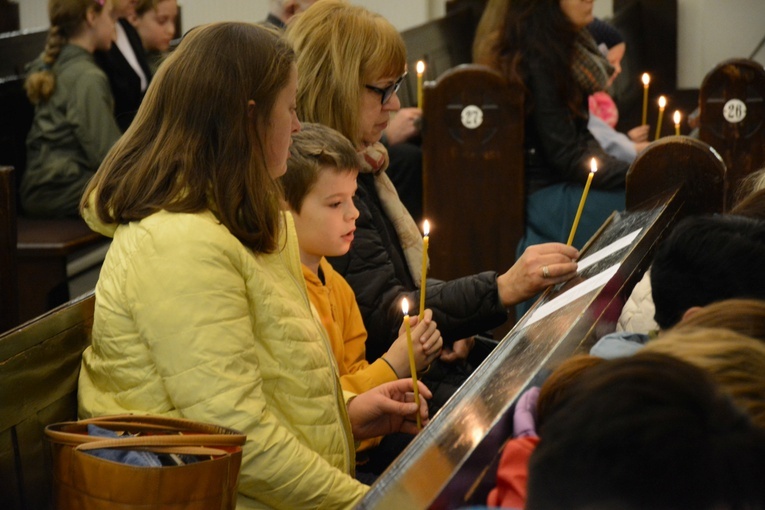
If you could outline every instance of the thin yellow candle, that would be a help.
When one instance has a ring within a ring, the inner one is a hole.
[[[681,134],[680,129],[681,115],[679,110],[676,110],[673,115],[673,117],[675,128],[675,135],[679,136]]]
[[[411,377],[413,382],[414,400],[417,405],[416,421],[418,430],[422,430],[422,426],[419,408],[420,408],[420,399],[417,378],[416,361],[415,363],[410,323],[410,318],[408,314],[409,304],[407,298],[402,298],[402,310],[404,314],[404,322],[407,338],[408,351],[410,364]]]
[[[429,224],[428,220],[425,220],[423,226],[424,237],[423,238],[423,247],[422,268],[421,275],[420,296],[419,319],[423,321],[425,308],[426,286],[426,278],[428,263],[429,230]]]
[[[655,139],[658,140],[660,136],[663,115],[667,102],[665,96],[660,96],[658,103],[659,103],[659,112],[657,124],[656,131]]]
[[[641,79],[643,86],[644,91],[643,98],[642,123],[641,125],[646,125],[647,121],[648,93],[650,80],[650,77],[648,73],[643,73]]]
[[[417,81],[417,107],[421,109],[423,106],[423,78],[425,67],[424,61],[419,60],[416,65]]]
[[[591,171],[588,176],[578,208],[570,234],[566,245],[572,245],[581,215],[592,180],[594,175],[597,170],[597,164],[595,158],[591,158]]]

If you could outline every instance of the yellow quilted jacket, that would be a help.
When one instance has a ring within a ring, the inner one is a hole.
[[[168,213],[163,211],[139,221],[117,227],[97,285],[92,346],[85,351],[79,382],[79,410],[81,417],[129,412],[179,416],[238,429],[247,435],[240,478],[238,508],[349,508],[359,501],[368,488],[348,475],[353,472],[354,445],[336,367],[326,334],[311,308],[302,275],[295,232],[290,214],[284,214],[279,253],[257,256],[239,242],[210,212],[195,214]]]

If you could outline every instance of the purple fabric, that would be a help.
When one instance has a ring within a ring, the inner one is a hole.
[[[514,415],[514,437],[518,438],[523,437],[537,437],[535,422],[537,403],[540,391],[539,387],[534,386],[523,393],[516,404]]]

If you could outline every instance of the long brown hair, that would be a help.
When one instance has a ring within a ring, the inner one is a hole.
[[[571,22],[561,9],[559,0],[490,0],[478,25],[473,48],[475,62],[493,67],[503,73],[510,82],[520,85],[526,93],[533,108],[533,92],[525,84],[524,64],[531,59],[551,71],[559,95],[574,115],[581,115],[583,94],[576,85],[572,70],[575,42],[580,29]]]
[[[217,23],[193,29],[163,64],[153,79],[136,117],[128,130],[112,149],[89,185],[81,202],[81,209],[88,208],[89,194],[94,193],[97,216],[106,223],[125,223],[140,220],[162,209],[173,212],[197,212],[210,208],[235,237],[258,253],[272,252],[277,248],[280,189],[269,174],[265,162],[264,130],[278,94],[287,83],[294,65],[294,52],[275,30],[247,23]],[[255,101],[255,120],[248,114],[249,100]]]
[[[360,99],[365,85],[383,77],[402,75],[406,67],[406,50],[403,40],[398,32],[385,18],[362,7],[337,0],[324,0],[315,4],[309,9],[295,17],[289,24],[285,35],[296,51],[299,78],[297,102],[300,121],[320,123],[339,131],[358,147],[361,143],[360,137],[359,116]]]

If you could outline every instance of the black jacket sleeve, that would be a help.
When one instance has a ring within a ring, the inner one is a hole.
[[[367,359],[373,361],[385,353],[397,336],[402,323],[401,298],[408,297],[411,315],[418,313],[419,293],[410,274],[395,231],[382,210],[371,176],[359,175],[359,187],[355,200],[360,215],[356,222],[355,238],[347,255],[327,259],[348,282],[354,291],[367,331]],[[446,343],[493,328],[504,322],[508,315],[499,300],[495,273],[487,272],[447,282],[429,279],[426,295],[426,307],[430,308]]]
[[[593,179],[592,187],[596,189],[615,189],[624,187],[628,164],[608,155],[597,142],[587,128],[588,110],[583,104],[584,115],[580,118],[573,115],[558,91],[552,75],[548,69],[537,60],[531,59],[526,67],[526,84],[533,97],[529,109],[526,125],[527,151],[538,152],[537,157],[543,162],[539,165],[551,174],[543,178],[549,184],[557,182],[586,182],[590,168],[590,158],[595,157],[598,162],[598,170]],[[529,178],[534,178],[533,170]]]

